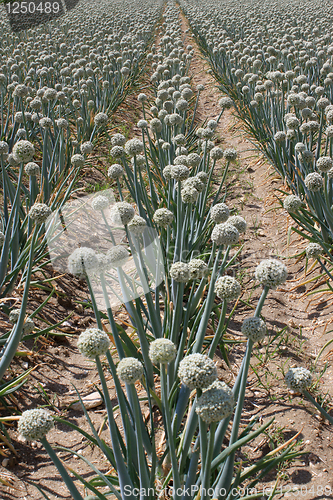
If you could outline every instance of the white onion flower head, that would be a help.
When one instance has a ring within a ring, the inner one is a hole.
[[[82,333],[81,333],[78,339],[77,346],[80,353],[84,356],[89,359],[93,359],[98,356],[105,354],[108,350],[110,345],[110,341],[108,335],[103,331],[97,328],[89,328]]]
[[[39,203],[35,203],[31,208],[29,211],[29,217],[37,223],[41,224],[45,222],[52,212],[51,208],[46,205],[47,204]]]
[[[191,186],[185,186],[181,191],[181,196],[183,203],[189,204],[193,204],[197,201],[199,194],[199,192],[195,187]]]
[[[157,365],[161,363],[166,364],[171,362],[175,359],[177,354],[177,350],[175,344],[171,340],[163,338],[154,340],[149,347],[149,357],[153,364]]]
[[[143,149],[143,143],[138,139],[134,138],[126,142],[125,147],[125,153],[132,157],[142,153]]]
[[[230,162],[235,162],[237,158],[237,151],[233,148],[229,148],[225,150],[224,151],[223,155],[226,160]]]
[[[93,149],[93,144],[89,141],[85,141],[87,142],[82,143],[80,147],[80,150],[82,154],[89,154],[91,153]]]
[[[21,436],[28,441],[42,440],[54,427],[54,422],[53,418],[46,410],[42,409],[31,409],[33,410],[28,410],[22,413],[18,423],[18,431]]]
[[[189,265],[190,275],[190,279],[200,279],[204,277],[208,274],[208,267],[206,263],[203,260],[199,259],[191,259],[188,265]]]
[[[153,216],[153,219],[155,223],[159,226],[166,228],[167,226],[171,225],[174,219],[174,217],[173,213],[169,210],[165,208],[161,208],[156,210]]]
[[[179,366],[178,375],[182,383],[192,390],[195,389],[204,389],[210,386],[217,378],[217,369],[214,361],[207,356],[197,353],[185,357],[180,363]]]
[[[125,152],[124,148],[121,146],[113,146],[110,151],[110,155],[114,158],[120,158],[124,156]]]
[[[300,142],[295,145],[295,152],[300,153],[302,153],[306,151],[306,149],[307,149],[305,144],[301,142]]]
[[[33,145],[30,141],[25,140],[21,140],[17,142],[16,142],[13,148],[12,153],[14,158],[17,163],[22,163],[20,162],[26,163],[30,161],[33,157],[35,153],[35,149]]]
[[[244,336],[245,336],[250,340],[255,343],[261,341],[265,337],[266,333],[266,324],[261,318],[253,316],[255,317],[249,317],[244,320],[242,325],[241,330]]]
[[[9,321],[13,324],[15,324],[18,320],[21,310],[21,309],[16,308],[11,310],[9,316]]]
[[[285,376],[285,381],[288,388],[294,391],[298,392],[302,392],[308,388],[311,384],[312,380],[312,376],[309,370],[303,367],[296,367],[289,369]]]
[[[207,388],[197,400],[195,410],[197,414],[202,420],[208,424],[214,422],[218,422],[228,417],[232,414],[235,404],[232,390],[223,382],[216,380]]]
[[[101,127],[106,125],[108,121],[108,116],[106,113],[100,112],[101,113],[97,113],[94,118],[94,122],[97,127]]]
[[[120,245],[117,245],[109,249],[107,253],[107,257],[109,262],[112,267],[121,267],[128,261],[129,257],[129,256],[128,252],[124,246]]]
[[[234,103],[232,99],[228,97],[224,97],[220,99],[218,105],[223,109],[231,109],[229,108],[233,107]]]
[[[108,177],[113,180],[117,180],[118,179],[122,176],[124,175],[124,170],[121,164],[112,164],[108,169]]]
[[[308,245],[306,248],[306,257],[316,259],[323,254],[323,248],[319,244],[312,242],[308,244]]]
[[[112,206],[111,211],[111,219],[114,224],[121,225],[121,224],[125,226],[126,225],[132,220],[135,214],[134,208],[129,203],[125,202],[117,202]]]
[[[127,357],[122,359],[119,363],[117,367],[117,374],[120,380],[128,384],[133,384],[143,376],[144,370],[142,363],[136,358],[132,357]]]
[[[24,168],[25,172],[28,176],[35,176],[39,175],[40,171],[40,169],[39,165],[33,162],[30,162],[26,164]]]
[[[100,195],[93,197],[93,199],[91,205],[94,210],[98,211],[102,211],[108,208],[109,206],[109,200],[106,196]]]
[[[285,210],[289,213],[293,213],[297,211],[304,206],[304,204],[300,198],[296,195],[289,195],[284,199],[283,204],[283,206]]]
[[[84,165],[85,161],[85,159],[83,155],[81,154],[74,154],[71,158],[71,164],[75,167],[81,167]]]
[[[25,319],[23,326],[23,333],[26,335],[32,333],[36,326],[34,322],[31,318],[30,319],[29,317]]]
[[[171,180],[171,175],[172,167],[175,165],[167,165],[163,170],[163,175],[166,180]]]
[[[171,178],[172,178],[177,181],[182,181],[186,180],[189,176],[190,171],[189,170],[187,166],[183,165],[173,165],[170,172]]]
[[[215,161],[223,158],[223,150],[219,147],[215,146],[217,147],[212,148],[211,152],[210,150],[210,155],[213,161],[214,159]]]
[[[137,127],[141,129],[142,130],[148,128],[148,122],[146,120],[142,119],[137,122]]]
[[[124,146],[126,143],[126,139],[124,135],[120,133],[115,133],[111,138],[111,145],[112,147],[117,146]]]
[[[0,155],[4,155],[8,154],[9,148],[9,147],[8,143],[4,141],[0,141]]]
[[[317,169],[321,172],[328,172],[333,166],[333,161],[331,157],[328,156],[324,156],[317,159],[316,165]]]
[[[222,300],[229,302],[235,300],[240,296],[241,292],[241,287],[239,282],[234,278],[230,276],[223,276],[218,278],[215,284],[214,290],[218,297]]]
[[[230,212],[228,206],[224,203],[218,203],[212,207],[210,213],[210,218],[216,223],[223,223],[227,221],[230,215]]]
[[[134,162],[136,162],[137,167],[141,168],[146,166],[146,159],[144,155],[139,154],[136,156],[131,158],[131,163],[134,167]]]
[[[189,153],[191,154],[187,155],[187,160],[186,162],[187,166],[192,167],[198,167],[201,161],[201,157],[196,153]]]
[[[98,268],[98,260],[95,252],[93,249],[86,247],[80,247],[75,250],[68,258],[68,269],[70,273],[82,279],[88,274],[94,271]]]
[[[131,232],[132,233],[137,236],[142,235],[145,230],[147,226],[145,219],[140,216],[136,215],[135,215],[129,223],[128,228]]]
[[[225,245],[229,245],[236,244],[239,239],[239,232],[235,226],[226,222],[225,223],[217,224],[213,229],[211,236],[212,241],[216,243],[218,246]]]
[[[190,278],[190,269],[188,264],[181,262],[176,262],[171,265],[169,272],[170,276],[174,281],[182,283],[186,283]]]
[[[137,100],[141,103],[143,103],[147,101],[148,99],[147,95],[143,93],[140,93],[137,98]]]
[[[255,271],[255,278],[259,281],[262,286],[267,286],[272,289],[275,289],[286,281],[288,274],[286,266],[281,262],[275,259],[266,259],[261,262],[257,267]]]
[[[230,216],[228,219],[228,223],[234,225],[239,232],[240,233],[245,233],[247,226],[247,224],[244,218],[238,215],[233,215],[235,216]]]
[[[306,186],[309,191],[314,192],[319,191],[323,186],[323,180],[322,175],[316,172],[311,172],[313,173],[310,173],[306,176],[304,181]]]

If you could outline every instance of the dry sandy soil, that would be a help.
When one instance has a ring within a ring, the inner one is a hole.
[[[233,270],[242,281],[244,292],[227,332],[227,337],[239,339],[241,322],[256,305],[260,290],[256,288],[253,276],[254,267],[263,259],[270,257],[285,258],[290,275],[284,287],[270,293],[262,312],[269,329],[270,341],[256,350],[253,357],[242,424],[246,424],[255,414],[264,422],[271,416],[276,416],[270,435],[242,451],[238,458],[243,460],[261,457],[270,451],[272,444],[280,444],[298,434],[298,449],[306,452],[301,458],[278,471],[274,470],[260,487],[274,485],[277,477],[288,488],[300,487],[302,494],[289,494],[289,498],[303,498],[307,500],[321,498],[333,498],[333,429],[321,419],[313,407],[299,396],[288,393],[283,381],[283,375],[289,367],[299,365],[310,367],[322,345],[332,337],[331,328],[333,308],[328,295],[319,295],[309,300],[305,295],[317,282],[303,284],[319,272],[317,266],[305,277],[305,259],[291,258],[305,247],[306,243],[294,234],[287,246],[288,228],[293,224],[286,212],[280,209],[275,194],[283,185],[271,166],[255,152],[251,143],[242,131],[241,125],[229,110],[223,116],[219,126],[217,142],[224,148],[233,147],[239,152],[239,162],[233,166],[228,178],[227,203],[246,219],[248,224],[242,255]],[[88,297],[85,285],[69,276],[55,282],[64,295],[52,300],[41,314],[46,320],[55,321],[72,314],[62,329],[73,337],[50,337],[25,347],[31,354],[13,363],[10,375],[17,374],[27,367],[35,367],[27,383],[17,396],[18,407],[20,411],[49,403],[41,394],[42,387],[53,406],[53,410],[85,430],[90,430],[82,411],[70,406],[77,400],[74,385],[83,397],[95,391],[99,384],[94,365],[77,353],[76,342],[78,334],[94,322],[92,311],[83,305]],[[10,453],[4,445],[0,478],[7,477],[13,487],[0,486],[0,500],[19,498],[40,500],[43,496],[31,485],[41,484],[51,500],[71,498],[45,451],[38,443],[29,444],[19,441],[15,421],[8,429],[15,451]],[[185,40],[194,46],[195,54],[191,68],[194,88],[199,82],[205,85],[198,111],[201,120],[215,118],[219,114],[218,101],[221,95],[190,34],[185,32],[188,27],[182,18]],[[84,455],[105,472],[108,468],[99,450],[90,447],[79,433],[71,432],[65,425],[57,425],[48,437],[53,446],[65,446]],[[315,371],[319,378],[318,390],[321,394],[332,393],[332,379],[331,354],[326,352],[320,359]],[[240,362],[244,347],[240,344],[230,349],[231,370],[220,357],[216,357],[220,377],[231,384]],[[89,411],[90,418],[103,437],[108,440],[108,432],[104,424],[106,412],[103,406],[99,405]],[[87,478],[92,474],[87,466],[66,452],[59,452],[60,456],[66,465]],[[42,291],[32,289],[29,307],[32,312],[43,297]],[[121,308],[116,315],[116,320],[127,328],[127,315]],[[128,116],[128,106],[118,111],[120,128],[124,116]],[[91,169],[86,176],[101,182],[103,178]],[[111,377],[108,382],[111,394],[115,394]],[[320,376],[325,361],[329,362],[326,372]],[[7,328],[3,315],[0,319],[0,327]],[[133,124],[137,121],[138,110],[133,114]],[[273,336],[283,330],[277,341]]]

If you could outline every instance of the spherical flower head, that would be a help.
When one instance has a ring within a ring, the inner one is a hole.
[[[15,324],[18,320],[21,310],[17,308],[10,311],[9,317],[9,321],[13,324]]]
[[[178,375],[182,383],[192,390],[195,389],[204,389],[210,386],[217,378],[217,369],[214,361],[207,356],[197,353],[185,357],[180,363],[179,366]]]
[[[317,160],[316,165],[317,169],[321,172],[328,172],[333,166],[333,161],[331,157],[327,156],[322,156],[324,157],[321,157]]]
[[[9,145],[4,141],[0,141],[0,155],[4,155],[8,154],[9,149]]]
[[[177,350],[175,344],[171,340],[163,338],[159,338],[152,342],[149,347],[149,357],[153,364],[158,365],[159,363],[166,364],[171,362],[175,359],[177,354]]]
[[[154,221],[158,226],[166,228],[167,226],[171,225],[174,219],[174,217],[173,213],[169,210],[165,208],[161,208],[156,210],[153,216]]]
[[[182,188],[190,187],[194,187],[200,194],[205,189],[205,185],[200,179],[198,176],[193,176],[195,177],[190,177],[182,183]]]
[[[289,195],[284,199],[283,203],[283,207],[290,213],[293,213],[298,211],[304,205],[301,199],[296,195]]]
[[[229,217],[228,222],[229,223],[235,226],[239,233],[245,233],[247,226],[247,224],[244,218],[238,215],[234,215],[234,216]]]
[[[142,363],[136,358],[132,357],[122,358],[117,367],[117,374],[120,380],[128,384],[133,384],[143,376],[144,370]]]
[[[118,202],[113,205],[113,206],[111,210],[111,219],[114,224],[121,225],[127,225],[133,218],[135,214],[134,208],[129,203],[125,202]]]
[[[300,142],[295,145],[295,152],[298,153],[302,153],[306,151],[306,149],[307,149],[305,144],[301,142]]]
[[[75,250],[68,258],[68,269],[70,273],[82,279],[86,277],[86,275],[94,271],[98,268],[98,260],[95,252],[93,249],[86,247],[80,247]]]
[[[83,155],[81,154],[74,154],[71,158],[71,164],[75,167],[81,167],[84,165],[85,161],[85,159]]]
[[[97,113],[94,118],[94,122],[96,126],[97,127],[101,127],[106,125],[108,121],[108,116],[106,113],[100,112],[101,113]]]
[[[111,145],[112,147],[117,146],[124,146],[126,143],[126,139],[124,135],[120,133],[115,133],[111,138]]]
[[[281,143],[282,144],[284,143],[286,139],[286,135],[285,132],[281,131],[279,131],[275,133],[274,138],[275,142],[279,144]]]
[[[187,166],[192,167],[198,167],[201,161],[201,157],[196,153],[189,153],[191,154],[187,155],[187,160],[186,162]]]
[[[214,228],[212,232],[211,237],[212,241],[216,243],[218,246],[225,245],[231,245],[237,243],[239,239],[239,232],[235,226],[226,222],[225,223],[217,224]]]
[[[191,259],[189,263],[190,277],[190,279],[200,279],[206,276],[208,272],[208,267],[206,263],[203,260],[199,259]]]
[[[187,166],[187,154],[185,155],[181,155],[177,156],[174,160],[174,165]]]
[[[28,317],[29,318],[26,318],[24,323],[23,326],[23,333],[26,335],[32,333],[35,328],[35,324],[33,320],[32,319]]]
[[[171,178],[171,173],[173,165],[167,165],[163,170],[163,175],[166,180],[171,180],[172,176]]]
[[[319,244],[312,242],[306,247],[306,257],[316,259],[323,254],[323,248]]]
[[[129,256],[128,252],[124,246],[120,245],[117,245],[109,249],[107,253],[107,257],[109,262],[112,267],[121,267],[128,261],[129,257]]]
[[[196,86],[196,90],[199,92],[200,92],[204,91],[205,87],[203,84],[199,84]]]
[[[235,162],[237,158],[237,152],[234,148],[230,148],[225,150],[224,151],[223,155],[226,160],[230,162]]]
[[[215,161],[223,158],[223,151],[222,149],[218,147],[213,147],[210,153],[210,155],[213,161],[214,159]]]
[[[89,154],[91,153],[93,149],[93,144],[89,141],[85,141],[87,142],[82,143],[80,147],[80,150],[82,154]]]
[[[25,171],[28,176],[34,176],[39,175],[40,171],[40,169],[39,165],[33,162],[30,162],[26,164],[24,168]]]
[[[135,161],[137,166],[137,167],[142,168],[146,166],[146,159],[144,155],[140,155],[140,154],[136,156],[131,158],[131,163],[134,167]]]
[[[126,142],[125,147],[125,153],[132,157],[137,155],[143,152],[143,143],[138,139],[134,138]]]
[[[191,186],[185,186],[181,191],[181,196],[183,203],[189,204],[193,204],[197,201],[199,194],[199,192],[195,187]]]
[[[259,342],[265,337],[266,333],[266,324],[261,318],[257,317],[247,317],[243,322],[241,329],[243,335],[253,342]]]
[[[186,142],[186,138],[185,138],[184,134],[179,134],[172,138],[172,142],[178,146],[184,146]]]
[[[233,107],[234,103],[232,99],[228,97],[225,97],[221,98],[218,104],[223,109],[231,109],[229,108]]]
[[[67,120],[63,118],[60,118],[56,120],[56,124],[58,128],[62,129],[66,129],[67,128],[69,124]]]
[[[124,156],[125,152],[124,148],[121,146],[115,146],[111,148],[110,153],[111,157],[116,158],[120,158]]]
[[[140,216],[136,215],[135,215],[129,223],[128,228],[132,234],[133,233],[136,237],[142,235],[145,230],[147,226],[145,219]]]
[[[224,203],[218,203],[211,208],[210,214],[210,218],[216,223],[222,223],[226,222],[229,217],[230,213],[228,206]]]
[[[223,382],[216,380],[207,388],[197,400],[195,410],[197,414],[202,420],[208,424],[214,422],[218,422],[228,417],[232,414],[235,404],[232,390]]]
[[[52,212],[51,208],[49,207],[45,204],[41,203],[35,203],[31,208],[29,212],[29,216],[31,220],[33,220],[37,223],[41,224],[45,222]]]
[[[152,132],[156,134],[157,133],[161,133],[162,129],[162,122],[157,118],[153,118],[150,122],[150,128]]]
[[[190,269],[188,264],[181,262],[176,262],[171,265],[170,270],[170,276],[174,281],[182,283],[186,283],[190,278]]]
[[[20,435],[28,441],[42,440],[46,436],[48,432],[52,430],[54,426],[54,422],[53,418],[46,410],[42,409],[31,409],[33,410],[28,410],[22,413],[18,423],[18,431]]]
[[[30,161],[33,157],[35,153],[35,149],[33,145],[30,141],[25,140],[21,140],[14,144],[14,146],[12,152],[14,158],[17,163],[26,163]]]
[[[142,119],[137,122],[137,127],[141,129],[142,130],[148,128],[148,122],[146,120]]]
[[[108,335],[103,331],[97,328],[89,328],[82,333],[81,333],[78,339],[77,346],[80,353],[84,356],[89,359],[93,359],[98,356],[105,354],[108,350],[110,345],[110,341]]]
[[[307,389],[311,384],[312,380],[312,376],[309,370],[303,367],[297,367],[289,369],[285,376],[285,381],[289,389],[297,392],[301,392]]]
[[[196,174],[196,178],[198,179],[203,183],[207,183],[208,179],[208,174],[205,172],[204,172],[201,171]]]
[[[137,100],[141,103],[143,103],[147,101],[148,99],[147,95],[143,93],[140,93],[137,98]]]
[[[53,124],[53,123],[51,119],[47,117],[44,117],[40,119],[39,124],[41,128],[46,129],[51,128]]]
[[[262,261],[257,267],[255,271],[255,278],[259,281],[262,286],[267,286],[272,289],[275,289],[286,281],[288,274],[286,266],[281,262],[275,259],[268,259]]]
[[[122,165],[118,164],[112,164],[108,169],[108,177],[113,180],[116,180],[123,176],[124,172]]]
[[[108,208],[109,206],[109,200],[106,196],[100,195],[94,197],[91,203],[92,208],[97,211],[102,211]]]
[[[235,300],[240,296],[241,292],[241,287],[239,282],[234,278],[230,276],[224,276],[219,278],[218,278],[215,284],[215,288],[214,290],[218,297],[222,300],[229,302]]]
[[[184,165],[173,165],[170,172],[171,178],[172,178],[177,181],[182,181],[186,180],[189,176],[189,172],[190,174],[188,167]]]
[[[306,186],[309,191],[314,192],[319,191],[323,186],[323,180],[322,175],[316,172],[311,172],[313,173],[308,174],[305,179],[304,181]]]

